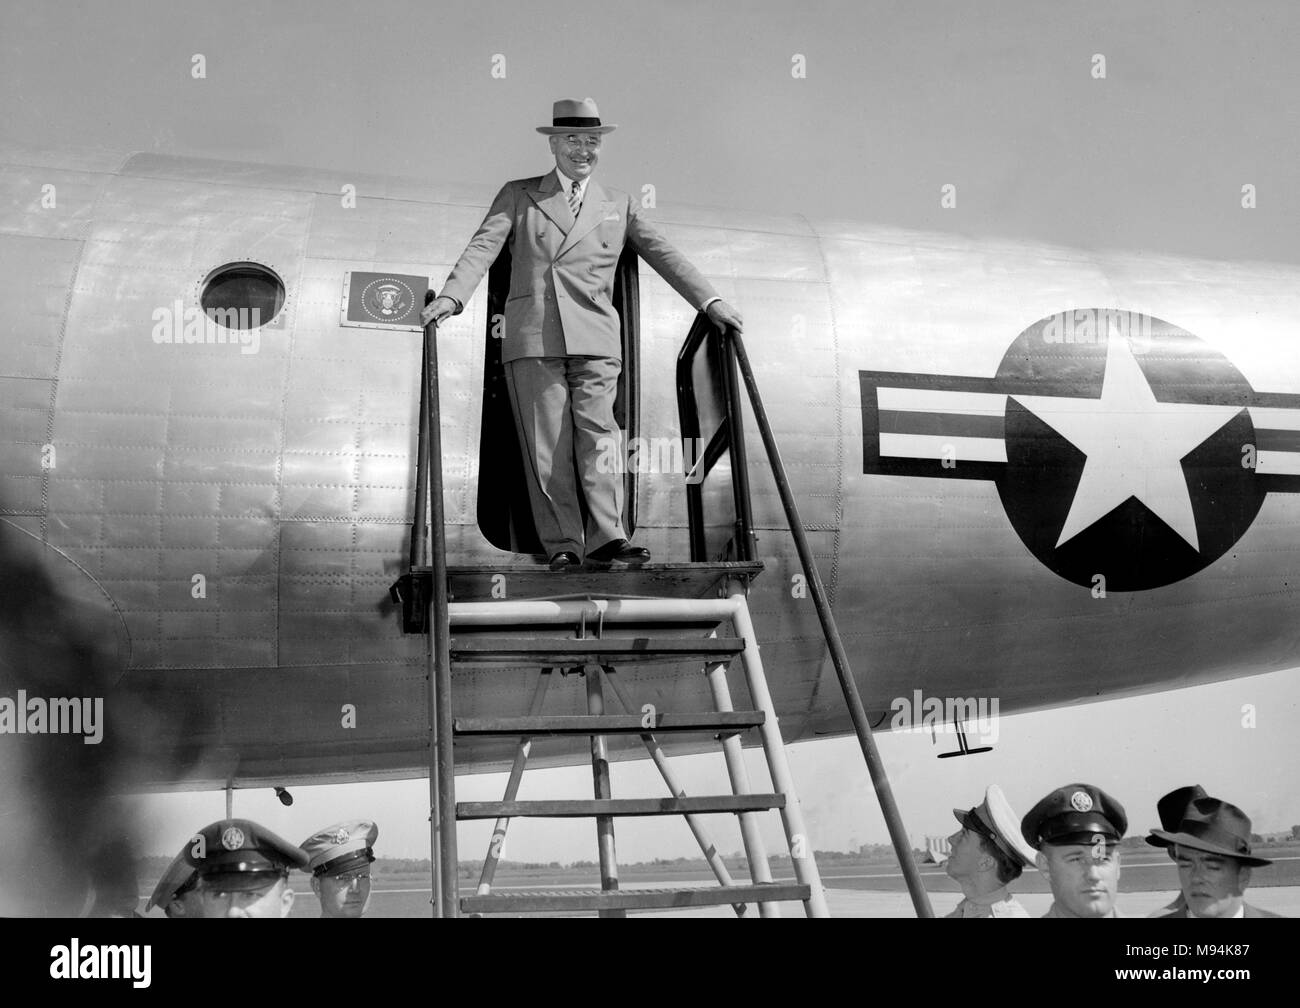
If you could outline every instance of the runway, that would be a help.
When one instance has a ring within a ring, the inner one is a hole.
[[[906,892],[886,892],[828,888],[827,899],[833,918],[914,918],[916,913]],[[1300,916],[1300,886],[1250,888],[1247,898],[1252,905],[1290,917]],[[1145,917],[1174,899],[1176,891],[1123,892],[1117,904],[1127,917]],[[669,911],[639,915],[658,917],[732,917],[735,913],[728,907],[710,907],[679,911]],[[1051,905],[1051,893],[1015,893],[1031,916],[1041,916]],[[952,911],[960,900],[960,893],[931,892],[930,897],[936,916],[941,917]],[[793,917],[803,916],[803,907],[797,903],[780,905],[782,916]]]

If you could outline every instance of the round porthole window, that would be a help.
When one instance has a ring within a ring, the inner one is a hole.
[[[284,307],[285,288],[281,279],[270,269],[257,263],[239,262],[225,265],[213,271],[202,285],[200,301],[205,314],[217,324],[232,330],[253,329],[270,323]]]

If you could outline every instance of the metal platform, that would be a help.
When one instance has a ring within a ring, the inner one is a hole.
[[[587,565],[561,573],[553,572],[544,564],[509,564],[448,567],[449,600],[454,602],[537,599],[598,598],[703,598],[714,594],[731,578],[749,584],[763,569],[762,561],[705,563],[651,563],[636,567]],[[428,574],[428,568],[415,568],[417,574]]]

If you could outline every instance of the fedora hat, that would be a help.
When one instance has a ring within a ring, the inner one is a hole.
[[[1199,784],[1176,789],[1168,793],[1157,801],[1157,811],[1162,831],[1176,832],[1188,807],[1193,801],[1207,797],[1207,792]],[[1167,849],[1170,845],[1162,839],[1149,835],[1145,840],[1149,845]]]
[[[551,135],[579,132],[604,134],[612,131],[618,127],[614,124],[602,124],[596,104],[591,98],[581,100],[567,99],[559,100],[553,103],[553,122],[551,126],[540,126],[536,128],[539,133]]]
[[[1250,843],[1251,821],[1237,806],[1211,797],[1194,800],[1187,808],[1177,831],[1151,830],[1152,834],[1171,844],[1235,859],[1243,864],[1254,866],[1266,866],[1272,864],[1271,860],[1252,856]]]

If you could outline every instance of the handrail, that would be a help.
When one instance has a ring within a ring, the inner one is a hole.
[[[785,469],[764,407],[740,332],[728,326],[726,342],[731,346],[741,371],[803,569],[806,575],[820,622],[860,746],[880,804],[913,904],[919,917],[932,918],[934,914],[911,852],[909,839],[905,830],[858,691],[811,549],[807,540]]]
[[[424,325],[416,484],[416,508],[410,553],[411,568],[420,567],[427,553],[431,576],[430,592],[422,601],[428,606],[424,622],[427,637],[426,670],[428,685],[430,821],[430,841],[433,866],[434,916],[452,918],[458,916],[458,863],[457,859],[449,639],[445,514],[443,487],[436,321]],[[426,304],[433,300],[433,291],[426,293]]]

